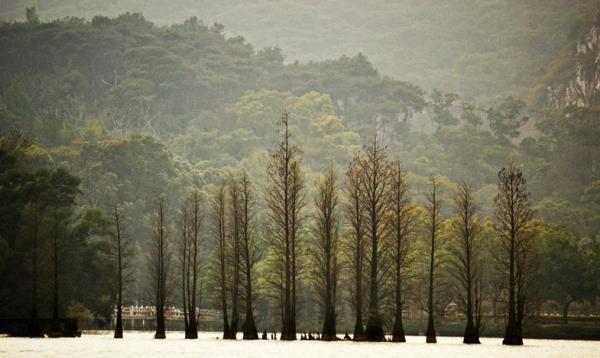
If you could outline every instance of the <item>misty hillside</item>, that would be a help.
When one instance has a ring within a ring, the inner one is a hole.
[[[536,0],[528,1],[508,0],[458,1],[414,0],[390,1],[384,0],[366,1],[271,1],[265,0],[243,1],[209,1],[175,0],[167,2],[130,0],[98,1],[53,0],[40,2],[29,0],[2,0],[0,4],[0,16],[7,21],[24,18],[26,6],[35,5],[42,20],[73,16],[90,18],[99,14],[114,16],[124,12],[143,12],[145,18],[158,24],[177,23],[194,15],[208,24],[215,22],[224,24],[227,35],[242,35],[255,47],[279,46],[286,55],[286,61],[301,61],[320,60],[363,52],[383,74],[414,83],[428,90],[435,88],[458,93],[468,98],[487,101],[510,95],[523,95],[544,72],[546,66],[559,55],[560,51],[568,42],[568,35],[579,19],[591,13],[598,1],[592,0]]]
[[[544,338],[586,339],[599,337],[600,257],[600,18],[593,1],[309,1],[72,1],[0,0],[0,179],[0,336],[3,318],[23,318],[30,337],[42,336],[37,318],[52,317],[54,330],[63,314],[86,323],[89,329],[107,328],[122,305],[155,306],[157,338],[164,338],[164,308],[182,306],[185,315],[196,317],[196,307],[218,311],[224,320],[200,327],[214,331],[223,325],[224,339],[234,338],[238,328],[249,330],[253,308],[260,329],[282,329],[281,339],[296,339],[296,333],[321,326],[322,313],[342,331],[350,329],[366,313],[371,316],[372,340],[383,341],[383,330],[401,330],[402,314],[411,317],[410,334],[422,333],[425,313],[432,328],[435,315],[455,330],[443,333],[456,336],[465,300],[461,290],[473,295],[475,307],[465,309],[489,320],[486,329],[492,337],[502,335],[504,322],[522,322],[525,317],[505,319],[505,306],[531,316],[524,328]],[[198,324],[188,317],[181,323],[188,335]],[[335,341],[337,328],[323,323]],[[238,322],[245,299],[246,323]],[[298,327],[296,331],[296,291],[298,296]],[[228,326],[228,299],[233,323]],[[480,273],[471,275],[471,262]]]

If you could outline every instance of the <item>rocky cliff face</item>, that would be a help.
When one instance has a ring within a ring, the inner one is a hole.
[[[570,106],[589,107],[600,104],[600,11],[594,17],[590,27],[578,37],[575,45],[565,50],[562,56],[552,64],[544,82],[546,93],[545,105],[560,109]]]

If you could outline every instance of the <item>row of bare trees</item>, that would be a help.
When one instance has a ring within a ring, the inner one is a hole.
[[[181,269],[181,287],[182,305],[184,317],[185,338],[194,339],[198,337],[197,324],[198,314],[196,310],[197,306],[197,293],[200,265],[200,243],[202,224],[201,198],[198,190],[194,188],[184,204],[181,215],[181,237],[179,241],[179,254]]]
[[[213,295],[223,314],[223,339],[235,339],[241,327],[244,339],[258,339],[253,309],[254,301],[255,266],[260,256],[268,268],[265,272],[266,295],[276,302],[280,315],[282,340],[295,340],[299,279],[307,275],[322,308],[322,340],[336,340],[336,309],[340,304],[339,286],[343,277],[355,320],[353,340],[385,341],[383,321],[393,317],[392,342],[405,342],[403,318],[409,299],[407,284],[414,280],[415,266],[426,261],[426,302],[422,302],[422,309],[428,314],[427,343],[436,343],[435,316],[439,277],[438,260],[441,232],[450,239],[450,272],[456,293],[453,299],[465,316],[464,343],[478,343],[482,327],[482,303],[484,299],[482,225],[472,186],[466,182],[459,185],[452,201],[453,215],[449,221],[441,217],[444,198],[438,179],[432,177],[421,207],[416,204],[399,159],[390,160],[386,149],[375,137],[349,164],[342,183],[337,182],[336,168],[332,167],[316,182],[312,211],[307,208],[305,178],[301,166],[301,152],[291,141],[288,113],[282,115],[283,136],[268,162],[265,198],[264,243],[258,251],[255,192],[246,171],[231,174],[211,191],[208,221],[214,249],[211,271]],[[531,228],[532,217],[523,171],[512,165],[499,171],[499,183],[496,201],[495,228],[499,250],[494,256],[498,275],[506,284],[505,294],[508,308],[505,344],[522,344],[522,323],[526,315],[531,281],[536,265],[534,232]],[[204,217],[200,192],[194,188],[180,210],[180,239],[176,241],[186,338],[196,338],[198,318],[197,288],[201,269],[200,251]],[[152,249],[149,256],[156,308],[157,324],[156,338],[164,338],[164,310],[169,290],[167,280],[171,257],[166,201],[159,197],[152,221]],[[122,337],[121,305],[124,264],[122,257],[127,251],[122,242],[123,234],[121,213],[116,207],[113,213],[119,284],[115,338]],[[245,313],[242,325],[239,318],[243,309]]]
[[[165,310],[170,299],[174,283],[172,279],[172,263],[173,246],[175,246],[179,266],[177,272],[180,277],[180,285],[186,338],[191,339],[197,338],[198,302],[198,286],[201,266],[200,253],[202,233],[202,205],[200,192],[194,187],[182,205],[180,216],[180,234],[179,239],[174,239],[171,230],[168,204],[165,196],[159,196],[155,201],[154,212],[150,219],[150,228],[151,244],[146,254],[148,264],[152,299],[155,305],[156,323],[155,339],[166,339]],[[109,233],[111,237],[113,258],[115,265],[115,275],[116,317],[114,338],[123,338],[123,323],[122,316],[123,298],[126,285],[132,281],[131,262],[133,251],[132,243],[128,235],[127,209],[122,205],[114,205],[111,214],[112,227]]]
[[[241,305],[245,302],[245,315],[243,323],[243,339],[259,339],[253,313],[254,296],[253,292],[254,268],[258,258],[258,253],[254,233],[254,193],[248,174],[244,171],[237,176],[232,174],[227,182],[223,182],[215,191],[212,198],[211,219],[212,234],[216,243],[216,253],[212,271],[213,275],[213,287],[218,298],[217,304],[221,307],[223,315],[223,339],[236,339],[239,328]],[[227,309],[231,303],[231,310]]]
[[[273,258],[271,264],[274,271],[273,288],[278,289],[281,311],[282,339],[296,339],[296,288],[303,261],[298,256],[307,244],[311,257],[313,287],[321,302],[323,319],[322,339],[335,340],[336,303],[340,273],[344,269],[353,282],[347,285],[355,315],[354,340],[385,341],[380,295],[386,284],[393,286],[393,313],[385,316],[393,318],[392,341],[405,342],[402,318],[407,298],[403,285],[410,278],[419,236],[416,205],[413,201],[400,160],[389,160],[387,152],[376,137],[366,145],[363,152],[356,155],[348,167],[342,189],[337,186],[335,169],[330,169],[316,185],[313,214],[309,216],[312,223],[312,241],[305,241],[298,233],[302,232],[302,224],[308,216],[304,214],[305,190],[299,149],[290,142],[288,113],[282,115],[283,139],[273,154],[268,166],[269,183],[266,198],[269,215],[267,238]],[[522,171],[512,165],[499,171],[499,182],[494,222],[501,250],[495,255],[497,274],[507,282],[508,319],[505,344],[522,344],[522,321],[526,314],[528,287],[535,268],[535,251],[530,228],[533,217]],[[456,289],[456,302],[466,317],[464,343],[478,343],[482,328],[483,272],[481,235],[482,227],[472,186],[466,181],[458,186],[453,199],[453,215],[446,236],[450,237],[450,269]],[[421,213],[427,232],[421,236],[428,263],[427,301],[422,308],[428,313],[427,343],[436,343],[435,316],[438,243],[442,231],[447,229],[442,214],[443,199],[438,179],[432,176]]]

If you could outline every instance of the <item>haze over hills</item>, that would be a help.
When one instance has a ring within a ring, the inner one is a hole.
[[[489,319],[485,334],[497,336],[505,332],[513,345],[522,331],[542,338],[597,339],[600,333],[600,160],[600,12],[592,14],[593,1],[382,1],[232,1],[71,1],[0,0],[0,59],[0,289],[0,335],[3,317],[23,317],[29,336],[39,337],[38,317],[53,317],[53,327],[63,314],[89,322],[89,328],[109,328],[116,305],[155,305],[157,338],[171,279],[181,279],[171,298],[194,318],[197,307],[222,310],[223,322],[224,339],[238,331],[239,303],[245,299],[246,323],[254,306],[260,329],[282,328],[281,340],[316,326],[339,317],[338,333],[360,325],[364,311],[371,317],[372,340],[383,340],[384,329],[400,337],[404,312],[412,318],[406,333],[424,332],[424,312],[432,329],[437,315],[452,336],[468,311]],[[121,239],[132,245],[125,256],[132,282],[122,291]],[[206,284],[201,304],[188,299],[190,282]],[[503,322],[522,322],[527,314],[537,315],[523,327],[503,327]],[[478,265],[476,276],[460,268],[461,261]],[[474,307],[464,309],[465,290],[474,296]],[[240,269],[244,266],[246,291],[240,295]],[[464,332],[473,339],[479,331],[472,322]],[[232,325],[227,329],[227,299],[231,299]],[[197,325],[191,318],[184,323],[187,335]],[[323,324],[335,340],[335,324]],[[294,302],[298,291],[298,331]],[[240,265],[240,239],[244,258]]]
[[[147,19],[158,24],[179,23],[194,15],[207,24],[222,23],[228,36],[241,35],[257,48],[277,46],[282,49],[287,62],[321,60],[363,52],[381,73],[414,83],[428,90],[435,88],[457,93],[468,99],[487,102],[511,95],[523,96],[543,74],[547,65],[558,56],[562,48],[569,43],[569,34],[581,18],[589,17],[598,2],[594,0],[536,0],[524,1],[472,0],[464,1],[404,0],[398,1],[376,0],[367,2],[354,0],[312,1],[273,1],[265,0],[243,1],[236,0],[212,1],[173,0],[168,2],[131,0],[99,1],[56,0],[39,2],[30,0],[2,0],[0,4],[0,16],[6,21],[25,18],[25,7],[35,5],[42,20],[73,16],[90,18],[99,14],[111,16],[126,12],[142,12]]]

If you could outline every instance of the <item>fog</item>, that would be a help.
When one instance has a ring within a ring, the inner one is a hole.
[[[163,338],[167,329],[183,329],[186,338],[195,339],[199,330],[220,330],[224,339],[256,338],[266,330],[280,333],[280,339],[337,340],[351,332],[354,340],[402,342],[406,336],[425,336],[432,344],[440,336],[463,336],[464,343],[477,344],[480,337],[504,337],[502,344],[519,345],[526,339],[599,339],[600,253],[600,11],[592,0],[372,1],[141,1],[5,0],[0,2],[0,334],[36,337],[76,336],[83,330],[115,330],[116,339],[126,328],[153,327],[156,338]],[[552,345],[540,340],[544,351]]]

